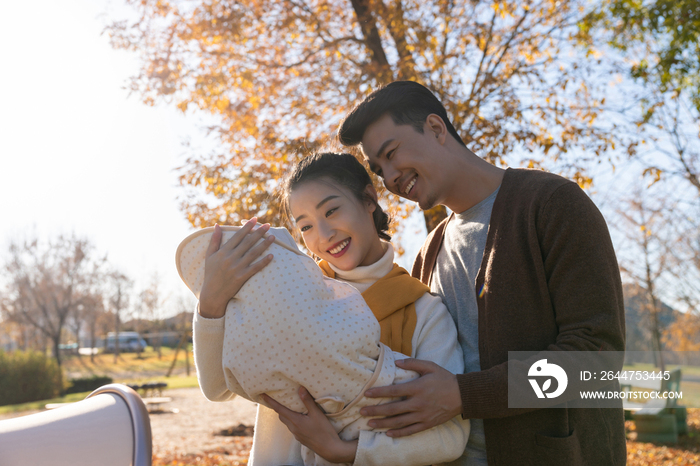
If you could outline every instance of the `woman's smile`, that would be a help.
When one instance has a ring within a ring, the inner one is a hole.
[[[337,258],[343,255],[347,251],[351,241],[351,238],[348,238],[335,244],[332,248],[328,249],[328,251],[333,257]]]

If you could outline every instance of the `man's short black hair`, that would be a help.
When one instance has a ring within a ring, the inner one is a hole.
[[[463,145],[464,143],[449,119],[444,107],[431,91],[421,84],[411,81],[395,81],[373,92],[368,96],[349,113],[341,123],[338,133],[339,142],[345,146],[354,146],[360,144],[367,127],[374,123],[385,114],[389,112],[395,125],[411,125],[418,133],[423,133],[423,128],[427,117],[431,114],[436,114],[442,118],[450,134]]]

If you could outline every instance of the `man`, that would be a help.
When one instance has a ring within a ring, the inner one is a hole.
[[[388,435],[403,436],[436,426],[459,414],[472,420],[472,432],[466,451],[456,464],[611,465],[627,461],[622,408],[586,408],[508,409],[508,351],[624,351],[624,309],[619,270],[605,221],[596,207],[575,183],[541,171],[497,168],[468,150],[449,120],[443,106],[429,90],[415,82],[394,82],[368,96],[342,122],[337,137],[346,146],[360,145],[369,167],[382,178],[388,191],[418,203],[423,210],[442,204],[455,213],[430,233],[414,264],[413,273],[442,297],[456,323],[467,369],[456,376],[430,362],[408,359],[401,367],[419,372],[422,376],[414,382],[368,390],[366,396],[403,396],[403,401],[363,409],[362,415],[381,417],[370,422],[373,427],[392,429]]]

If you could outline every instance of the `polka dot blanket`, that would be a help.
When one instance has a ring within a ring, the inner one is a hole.
[[[360,430],[371,430],[359,413],[360,407],[391,401],[387,399],[365,398],[362,393],[370,387],[404,382],[416,378],[418,374],[395,367],[394,361],[405,356],[394,352],[380,342],[380,326],[359,292],[350,285],[324,276],[314,260],[300,251],[288,231],[283,228],[271,228],[268,233],[276,238],[268,250],[274,257],[271,263],[247,281],[226,308],[223,356],[224,373],[229,390],[250,400],[264,404],[260,397],[263,392],[294,411],[305,412],[305,408],[298,396],[299,385],[305,386],[325,412],[342,438],[348,440],[358,438]],[[198,297],[203,284],[205,255],[214,228],[208,228],[189,235],[178,247],[176,261],[179,274],[191,291]],[[304,453],[305,464],[312,465],[328,464],[307,449]],[[223,227],[222,245],[241,227]]]

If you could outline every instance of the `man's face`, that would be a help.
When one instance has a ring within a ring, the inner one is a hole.
[[[422,135],[411,125],[396,125],[388,113],[366,128],[361,142],[364,155],[370,166],[371,170],[382,178],[387,189],[395,194],[418,203],[423,210],[434,207],[440,201],[438,193],[441,178],[439,160],[435,155],[443,149],[434,131],[426,123]]]

